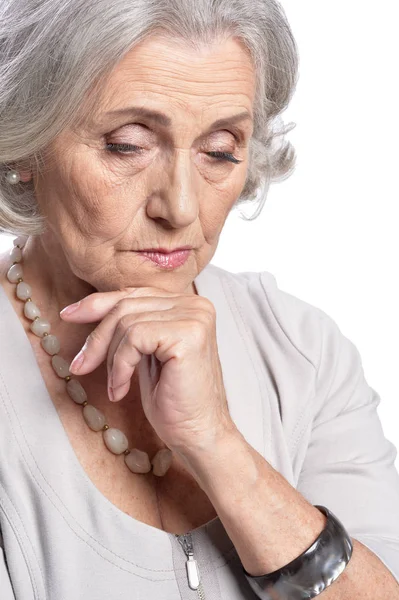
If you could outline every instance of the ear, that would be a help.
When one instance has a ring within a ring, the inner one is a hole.
[[[21,167],[18,171],[20,176],[20,180],[23,182],[27,182],[31,180],[32,178],[32,174],[30,170],[28,169],[21,169]]]
[[[30,163],[28,160],[24,160],[16,163],[13,166],[13,168],[18,171],[20,178],[21,182],[27,182],[31,180],[32,178],[32,172]]]

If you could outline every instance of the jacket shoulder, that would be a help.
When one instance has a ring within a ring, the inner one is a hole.
[[[215,276],[220,278],[226,293],[237,307],[247,326],[260,343],[271,335],[275,340],[280,339],[280,344],[288,344],[317,370],[320,360],[323,331],[324,325],[336,326],[331,317],[320,308],[282,289],[279,285],[275,275],[268,271],[244,271],[235,273],[212,265],[212,270]]]

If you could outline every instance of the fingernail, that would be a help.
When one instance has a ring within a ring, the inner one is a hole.
[[[79,302],[74,303],[65,307],[61,312],[60,310],[60,315],[66,315],[70,314],[79,308],[80,304],[80,300]]]
[[[84,361],[84,353],[82,349],[75,357],[72,362],[69,368],[70,372],[72,372],[75,374],[79,373],[78,372],[81,368]]]
[[[112,387],[108,386],[108,395],[111,402],[115,402],[113,391]]]
[[[127,392],[126,390],[126,386],[127,385],[123,384],[115,388],[112,388],[112,401],[115,402],[119,402],[123,398],[125,397]]]

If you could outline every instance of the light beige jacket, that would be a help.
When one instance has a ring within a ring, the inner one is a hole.
[[[311,503],[327,506],[338,517],[351,535],[370,548],[399,580],[399,475],[395,468],[396,448],[385,438],[377,410],[380,398],[365,380],[359,351],[325,312],[279,289],[271,272],[232,273],[209,264],[195,280],[199,294],[209,298],[216,307],[218,346],[231,416],[247,441]],[[0,600],[187,600],[197,598],[209,600],[256,599],[243,572],[241,562],[218,517],[190,533],[201,579],[201,590],[190,590],[186,574],[186,555],[174,535],[131,518],[105,498],[87,476],[75,454],[45,386],[31,346],[21,322],[0,285]]]

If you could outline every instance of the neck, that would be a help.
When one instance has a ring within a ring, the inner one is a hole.
[[[83,324],[65,323],[59,316],[60,311],[66,306],[96,291],[91,285],[75,276],[69,267],[65,257],[58,246],[48,237],[31,236],[22,250],[22,256],[23,280],[32,287],[32,301],[39,306],[42,316],[50,322],[52,333],[58,337],[61,343],[61,356],[67,360],[71,360],[83,345],[87,337],[97,325],[96,323]],[[1,259],[2,282],[6,292],[18,315],[27,329],[27,321],[23,314],[23,302],[16,299],[15,290],[15,284],[10,284],[5,277],[10,265],[8,251]]]
[[[62,322],[58,313],[66,306],[79,300],[88,295],[97,291],[92,285],[74,275],[60,246],[51,235],[44,234],[40,236],[31,236],[24,247],[22,263],[26,282],[32,285],[33,293],[43,309],[43,314],[52,322]]]

